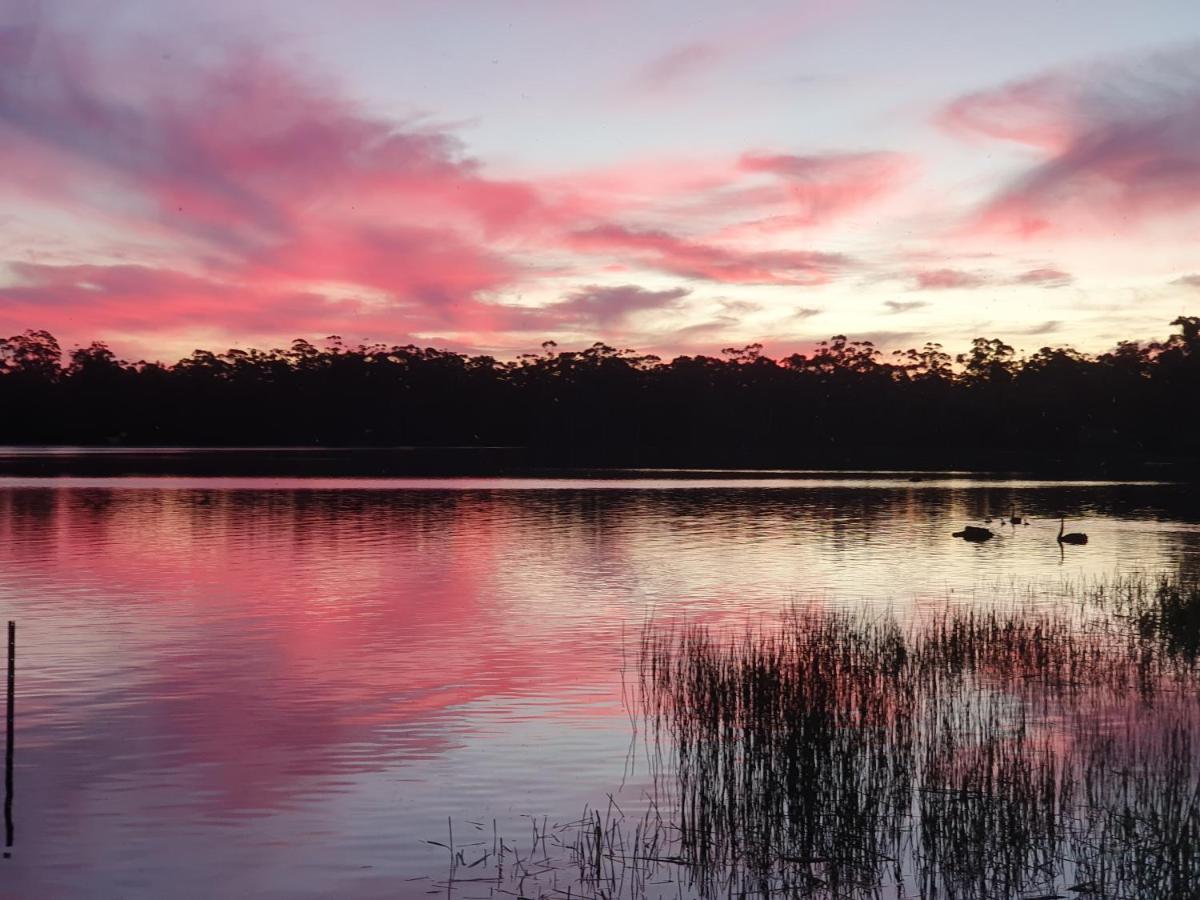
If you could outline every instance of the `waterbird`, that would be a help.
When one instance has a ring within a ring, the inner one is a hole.
[[[1057,541],[1061,544],[1078,544],[1080,545],[1088,543],[1088,537],[1086,533],[1064,533],[1065,527],[1065,518],[1060,517],[1060,531],[1057,537]]]
[[[1023,520],[1015,515],[1015,502],[1010,509],[1010,514],[1009,523],[1013,525],[1021,524]]]
[[[990,529],[975,526],[965,526],[963,530],[951,534],[955,537],[960,537],[969,542],[981,542],[989,540],[995,535]]]

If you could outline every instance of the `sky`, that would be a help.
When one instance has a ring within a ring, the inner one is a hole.
[[[67,347],[103,339],[124,358],[174,360],[198,348],[286,346],[294,338],[431,346],[514,358],[552,340],[565,350],[602,342],[672,357],[758,342],[780,356],[839,333],[893,350],[935,340],[960,351],[976,336],[998,337],[1025,351],[1066,344],[1094,353],[1123,341],[1165,338],[1172,318],[1200,311],[1200,4],[1187,2],[847,0],[628,3],[209,0],[0,0],[0,335],[47,328]]]

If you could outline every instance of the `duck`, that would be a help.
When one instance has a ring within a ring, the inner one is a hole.
[[[1015,502],[1011,507],[1010,511],[1009,524],[1015,525],[1022,524],[1023,520],[1022,518],[1015,515]]]
[[[1064,533],[1065,529],[1065,518],[1060,516],[1060,531],[1057,537],[1057,541],[1061,544],[1071,544],[1082,545],[1088,543],[1088,535],[1082,532],[1074,533]]]

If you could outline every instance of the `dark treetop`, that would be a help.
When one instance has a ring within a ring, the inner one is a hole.
[[[976,338],[968,351],[953,358],[935,343],[885,356],[870,343],[835,336],[811,353],[772,360],[756,344],[710,356],[681,356],[669,362],[598,343],[580,352],[559,352],[553,343],[514,362],[413,346],[346,346],[334,336],[321,348],[299,339],[287,349],[195,353],[173,365],[121,361],[101,342],[64,354],[52,334],[37,330],[0,340],[0,444],[232,446],[394,446],[521,447],[526,463],[591,465],[665,465],[1052,466],[1093,469],[1150,462],[1188,463],[1200,456],[1200,317],[1180,317],[1168,339],[1144,346],[1128,341],[1097,357],[1049,346],[1021,359],[1003,341]]]

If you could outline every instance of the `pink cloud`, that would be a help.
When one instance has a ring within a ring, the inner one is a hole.
[[[858,209],[894,190],[911,177],[916,168],[914,160],[903,154],[887,152],[829,154],[810,156],[774,154],[744,154],[738,163],[743,172],[776,174],[783,182],[783,192],[790,210],[784,215],[788,224],[807,226],[819,224]]]
[[[990,199],[967,226],[971,232],[1004,233],[1021,237],[1127,233],[1150,221],[1200,212],[1200,71],[1191,52],[1153,56],[1138,66],[1110,66],[1064,71],[964,97],[949,105],[941,121],[960,134],[1017,141],[1036,149],[1043,157]]]
[[[743,186],[744,174],[728,158],[687,159],[675,157],[625,161],[615,165],[541,180],[542,186],[560,198],[560,202],[575,214],[599,219],[637,212],[668,214],[682,206],[689,209],[710,204],[714,198],[719,198]]]
[[[651,291],[637,285],[585,286],[568,293],[563,300],[540,307],[517,306],[462,297],[423,296],[411,302],[380,303],[359,297],[333,297],[301,288],[283,290],[269,281],[228,284],[179,272],[134,265],[112,266],[59,266],[19,263],[12,267],[18,283],[0,290],[0,333],[17,333],[36,320],[69,343],[84,343],[105,329],[125,334],[168,334],[184,329],[210,328],[215,321],[232,337],[270,338],[279,335],[280,322],[285,322],[289,337],[345,334],[352,340],[386,339],[389,343],[425,342],[409,333],[444,330],[465,337],[465,341],[440,341],[470,352],[486,346],[498,331],[543,336],[564,329],[606,332],[625,323],[635,312],[674,309],[691,291],[685,287]],[[118,341],[118,351],[143,350],[139,341]]]
[[[1029,270],[1018,275],[1014,278],[1013,283],[1039,285],[1049,288],[1067,286],[1074,280],[1069,273],[1049,267],[1043,267]]]
[[[1005,140],[1027,145],[1052,153],[1064,151],[1076,137],[1076,125],[1064,116],[1064,110],[1076,109],[1082,101],[1082,83],[1073,78],[1057,74],[1044,76],[990,90],[969,94],[952,101],[937,117],[941,125],[961,137]]]
[[[946,268],[932,270],[918,271],[912,275],[914,289],[924,290],[947,289],[966,289],[982,287],[991,283],[990,279],[982,274]]]
[[[269,280],[229,283],[170,270],[134,265],[110,266],[55,266],[19,263],[12,266],[17,283],[0,289],[0,332],[16,333],[36,321],[69,342],[85,342],[104,332],[169,335],[182,329],[217,328],[233,338],[244,337],[289,339],[298,336],[319,336],[334,333],[405,342],[413,331],[445,330],[475,335],[498,331],[542,331],[558,320],[538,310],[481,301],[468,295],[415,294],[411,300],[385,302],[354,296],[335,297],[303,287],[282,287]],[[428,292],[442,289],[433,282]]]
[[[754,151],[734,158],[660,159],[634,161],[541,183],[553,191],[565,215],[609,219],[637,213],[646,218],[674,219],[704,217],[739,220],[721,232],[728,235],[820,225],[860,209],[888,195],[912,180],[918,168],[914,157],[896,152],[832,153],[808,156]]]
[[[217,62],[204,64],[174,57],[169,68],[152,73],[154,86],[136,102],[114,99],[122,94],[107,82],[112,65],[93,58],[85,41],[65,35],[51,34],[31,71],[6,66],[0,76],[0,126],[8,133],[70,159],[83,168],[78,191],[92,193],[97,168],[136,193],[166,228],[192,232],[219,245],[235,244],[243,253],[301,228],[309,215],[400,214],[427,224],[430,211],[497,233],[547,211],[533,185],[489,179],[481,175],[479,162],[465,157],[457,139],[448,133],[371,117],[343,96],[251,50],[228,48]]]
[[[994,273],[947,268],[942,268],[916,271],[910,275],[913,290],[970,289],[991,286],[1014,285],[1028,285],[1049,288],[1068,286],[1074,280],[1070,274],[1051,267],[1041,267],[1023,271],[1011,276]],[[899,312],[915,307],[912,303],[887,301],[886,305],[894,312]]]
[[[82,341],[102,331],[164,333],[186,327],[202,327],[219,321],[228,332],[259,335],[276,331],[280,320],[288,322],[297,334],[329,334],[363,315],[369,308],[358,300],[331,300],[304,290],[286,292],[260,287],[227,284],[178,272],[136,265],[110,266],[50,266],[30,264],[13,265],[19,283],[0,289],[0,329],[15,331],[34,321],[66,338]]]
[[[798,251],[746,251],[693,242],[659,230],[633,230],[614,224],[575,232],[571,237],[574,248],[586,252],[630,254],[646,266],[680,276],[726,283],[808,285],[825,283],[837,272],[849,266],[851,261],[839,254]]]
[[[519,266],[463,239],[458,233],[449,230],[369,224],[349,224],[338,227],[312,226],[295,239],[263,252],[243,271],[251,279],[268,283],[285,281],[346,282],[387,292],[399,300],[422,301],[432,308],[504,286],[515,280]]]
[[[368,320],[394,334],[430,325],[482,330],[512,320],[478,298],[511,285],[525,268],[482,242],[544,228],[559,215],[530,183],[489,179],[450,134],[372,117],[332,90],[246,49],[215,50],[216,62],[177,58],[124,95],[109,82],[120,77],[120,63],[98,58],[85,39],[46,28],[23,30],[0,44],[0,151],[7,165],[0,186],[111,225],[115,232],[153,237],[163,253],[132,266],[10,267],[18,281],[4,290],[4,320],[101,335],[108,329],[159,333],[183,322],[204,322],[230,332],[313,333]],[[384,295],[385,301],[329,300],[325,282]]]
[[[336,85],[253,46],[214,43],[161,55],[134,41],[106,43],[44,22],[0,32],[0,193],[51,209],[112,240],[107,249],[57,255],[52,266],[32,253],[8,259],[0,323],[10,331],[48,327],[67,341],[157,335],[188,329],[278,341],[337,332],[390,341],[416,333],[447,335],[447,343],[505,344],[497,333],[616,327],[639,309],[671,309],[688,289],[586,288],[540,308],[504,303],[504,294],[530,286],[547,274],[653,271],[717,283],[807,285],[824,283],[853,264],[841,254],[801,250],[752,251],[696,225],[698,209],[722,223],[773,214],[811,225],[863,206],[902,180],[907,163],[895,153],[800,156],[753,154],[707,162],[634,163],[572,178],[493,178],[449,130],[418,121],[394,120],[363,108]],[[694,48],[659,68],[667,80],[705,62],[708,53]]]

